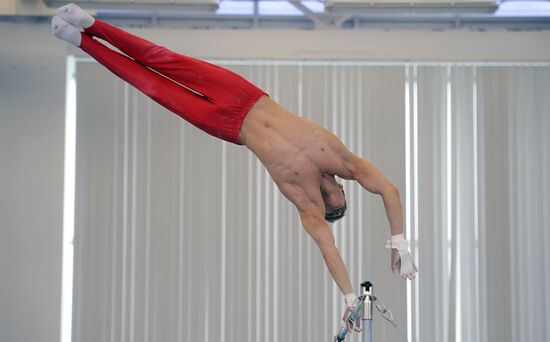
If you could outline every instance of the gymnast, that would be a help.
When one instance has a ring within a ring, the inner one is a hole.
[[[289,112],[280,106],[263,91],[235,73],[218,66],[174,52],[133,35],[92,17],[74,3],[60,7],[52,19],[52,29],[55,36],[79,47],[116,75],[132,85],[161,105],[210,135],[238,145],[244,145],[254,153],[265,167],[283,195],[296,206],[304,228],[317,244],[331,274],[343,295],[346,306],[345,318],[356,298],[344,263],[335,244],[335,240],[327,222],[333,222],[343,217],[347,206],[343,186],[336,181],[335,176],[348,180],[356,180],[365,190],[382,196],[392,236],[387,245],[391,250],[391,269],[405,279],[414,279],[418,270],[412,260],[403,232],[402,208],[398,191],[394,185],[374,166],[348,150],[336,136],[321,126]],[[114,51],[93,37],[107,41],[125,54]]]

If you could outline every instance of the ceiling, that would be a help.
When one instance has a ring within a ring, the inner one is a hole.
[[[330,29],[406,29],[433,30],[454,30],[458,29],[485,30],[507,29],[512,30],[550,30],[550,1],[544,0],[537,1],[511,0],[457,0],[453,1],[431,0],[306,0],[169,0],[71,0],[100,18],[121,26],[151,26],[197,28],[233,28],[246,29],[269,28]],[[7,21],[21,20],[34,21],[48,20],[55,8],[69,2],[57,0],[0,0],[0,20]]]

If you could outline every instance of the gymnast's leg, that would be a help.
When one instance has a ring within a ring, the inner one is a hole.
[[[60,8],[57,13],[62,19],[73,25],[82,27],[86,33],[106,41],[114,46],[138,62],[204,95],[212,100],[225,93],[230,89],[235,87],[250,86],[244,78],[224,68],[190,57],[176,53],[164,47],[155,44],[90,16],[76,5],[70,4]]]
[[[55,35],[78,46],[116,75],[138,89],[161,105],[195,125],[202,119],[215,114],[217,109],[215,105],[208,101],[203,97],[194,93],[161,75],[149,70],[144,66],[98,42],[88,35],[79,31],[69,24],[54,16],[52,20],[52,26]],[[200,128],[212,134],[202,127]]]
[[[95,19],[91,17],[75,5],[67,5],[75,9],[77,14],[66,15],[73,23],[80,24],[88,19],[86,26],[91,25],[80,34],[81,27],[76,27],[57,15],[51,20],[55,35],[81,48],[118,76],[127,81],[164,106],[199,128],[216,137],[237,144],[241,125],[249,110],[260,97],[267,94],[240,76],[225,69],[196,59],[178,54]],[[134,59],[118,54],[111,61],[114,51],[92,38],[91,33],[103,38]],[[167,92],[159,89],[167,87],[178,91]],[[141,69],[134,76],[132,69]],[[63,13],[65,6],[59,9]],[[192,92],[187,89],[191,89],[201,95]]]

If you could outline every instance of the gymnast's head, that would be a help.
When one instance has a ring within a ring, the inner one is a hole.
[[[332,223],[342,218],[345,214],[347,206],[345,195],[342,184],[337,183],[333,176],[324,176],[321,185],[321,193],[323,200],[325,204],[325,220]]]

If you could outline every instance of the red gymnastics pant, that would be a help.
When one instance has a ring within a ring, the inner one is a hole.
[[[126,81],[166,108],[202,130],[214,136],[238,145],[238,136],[242,122],[253,104],[263,95],[267,94],[240,76],[226,69],[203,61],[179,54],[140,38],[96,19],[93,25],[83,32],[80,48],[119,77]],[[92,38],[92,36],[105,40],[131,58],[113,50]]]

